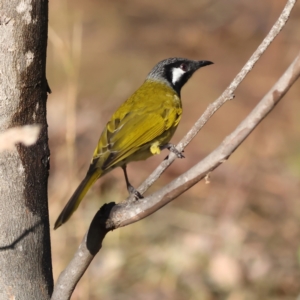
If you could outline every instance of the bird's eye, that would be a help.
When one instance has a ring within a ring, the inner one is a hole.
[[[187,65],[184,63],[183,62],[180,66],[180,69],[184,71],[185,73],[187,70]]]

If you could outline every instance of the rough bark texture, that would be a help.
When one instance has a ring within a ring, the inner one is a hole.
[[[17,145],[14,151],[0,153],[0,299],[49,299],[53,289],[48,210],[47,186],[49,163],[49,154],[46,115],[46,104],[48,87],[45,75],[47,36],[48,10],[48,1],[42,0],[2,0],[0,6],[0,132],[12,127],[30,124],[41,124],[42,129],[37,143],[32,146]]]

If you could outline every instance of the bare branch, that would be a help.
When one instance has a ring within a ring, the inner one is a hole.
[[[278,19],[268,34],[263,41],[231,83],[217,100],[210,104],[200,118],[196,122],[190,130],[179,143],[176,148],[181,151],[188,145],[201,129],[219,108],[229,100],[234,99],[234,93],[236,89],[246,76],[252,69],[255,64],[271,43],[279,33],[282,29],[286,23],[295,4],[297,0],[288,0],[287,3]],[[142,195],[147,189],[148,189],[173,162],[176,158],[176,154],[170,153],[169,158],[161,163],[138,189]]]
[[[102,246],[102,242],[105,237],[106,233],[110,231],[110,229],[107,229],[105,223],[105,218],[102,216],[107,214],[107,207],[111,207],[114,206],[114,203],[105,205],[97,212],[97,218],[95,217],[92,222],[89,230],[83,239],[80,245],[71,262],[66,268],[60,275],[56,284],[52,295],[51,300],[61,300],[70,299],[73,292],[77,284],[96,254],[100,250]]]

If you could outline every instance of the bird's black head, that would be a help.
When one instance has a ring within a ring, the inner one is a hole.
[[[203,60],[204,61],[196,61],[183,58],[170,58],[162,61],[157,64],[148,75],[147,79],[159,81],[166,83],[172,87],[179,95],[182,87],[186,83],[196,70],[202,67],[213,64],[212,62]]]

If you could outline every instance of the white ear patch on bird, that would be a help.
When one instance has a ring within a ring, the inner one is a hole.
[[[177,68],[173,68],[172,71],[172,82],[174,86],[175,84],[175,83],[179,81],[183,74],[187,72],[182,69],[183,68],[178,67]]]

